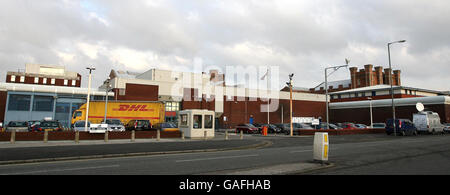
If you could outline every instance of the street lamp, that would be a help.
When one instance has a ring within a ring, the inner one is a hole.
[[[89,121],[88,122],[89,113],[89,109],[90,99],[91,89],[90,89],[91,87],[92,71],[96,69],[96,68],[92,66],[90,67],[85,68],[89,70],[88,90],[87,99],[86,111],[85,126],[85,130],[87,133],[88,129],[88,125]]]
[[[293,123],[292,119],[293,119],[292,97],[292,80],[294,75],[293,73],[289,75],[289,82],[285,83],[289,86],[290,90],[290,135],[292,138],[293,134]]]
[[[331,129],[329,127],[329,111],[328,94],[328,86],[327,77],[334,73],[335,72],[339,69],[344,67],[348,67],[348,65],[350,61],[347,59],[345,59],[346,63],[346,65],[337,66],[329,67],[325,68],[325,84],[326,106],[326,111],[327,125],[327,129]],[[333,69],[334,71],[329,74],[327,73],[328,69]]]
[[[390,50],[390,45],[397,43],[404,43],[407,41],[405,40],[401,40],[399,41],[391,42],[387,44],[388,49],[389,67],[390,71],[389,72],[389,80],[391,89],[390,89],[392,105],[393,120],[394,136],[396,136],[396,122],[395,113],[394,96],[393,86],[392,73],[391,59]]]
[[[105,107],[104,122],[102,123],[106,124],[107,122],[106,123],[107,117],[107,112],[108,98],[109,98],[108,94],[110,90],[111,87],[110,82],[110,78],[109,76],[105,82],[104,80],[104,85],[106,88],[105,103]]]
[[[368,97],[369,102],[370,114],[370,118],[371,122],[370,125],[371,123],[370,127],[373,128],[373,117],[372,102],[372,98],[370,97]]]

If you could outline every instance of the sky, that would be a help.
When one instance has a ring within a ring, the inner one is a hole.
[[[188,71],[193,71],[194,64],[202,64],[205,70],[209,67],[215,67],[225,71],[227,66],[257,67],[262,66],[278,66],[280,89],[287,80],[290,73],[294,73],[294,86],[312,88],[324,81],[324,68],[345,64],[345,58],[350,59],[350,66],[362,69],[367,64],[388,68],[387,43],[407,39],[406,43],[391,45],[392,68],[402,70],[401,77],[403,86],[450,91],[450,35],[450,0],[388,0],[366,1],[344,0],[220,0],[129,0],[0,0],[0,81],[5,82],[6,72],[25,68],[25,63],[63,65],[68,70],[80,73],[84,77],[82,86],[87,87],[88,72],[85,68],[92,65],[97,68],[93,75],[93,86],[99,86],[108,75],[111,69],[144,72],[152,68]],[[340,69],[329,77],[329,81],[350,79],[349,70]]]

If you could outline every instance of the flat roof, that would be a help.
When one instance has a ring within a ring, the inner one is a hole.
[[[0,83],[0,89],[3,89],[7,91],[29,92],[51,93],[75,94],[84,95],[88,94],[88,88],[69,87],[61,86],[38,85],[29,84],[7,83]],[[104,90],[100,90],[95,88],[91,88],[91,95],[102,95],[104,96],[106,92]],[[110,92],[109,91],[108,96],[114,96],[114,92]]]
[[[391,86],[390,85],[386,85],[382,84],[384,85],[377,85],[359,88],[352,89],[341,91],[329,93],[330,95],[339,94],[352,93],[356,92],[371,91],[375,91],[390,90]],[[403,86],[393,86],[393,89],[396,90],[401,89],[405,89],[419,91],[433,93],[440,94],[444,94],[443,92],[434,90],[424,89],[411,87]]]

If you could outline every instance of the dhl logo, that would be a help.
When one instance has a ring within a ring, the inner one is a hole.
[[[113,111],[137,111],[146,112],[150,111],[149,112],[154,111],[154,109],[147,109],[147,105],[119,105],[119,108],[113,109]]]

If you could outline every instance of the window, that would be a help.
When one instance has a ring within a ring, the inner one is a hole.
[[[76,84],[76,80],[72,80],[72,86],[75,86]]]
[[[168,111],[179,111],[179,103],[177,102],[166,102],[165,107],[167,112]]]
[[[11,75],[10,81],[13,82],[15,82],[16,76],[15,75]]]
[[[25,82],[25,76],[20,76],[20,82],[23,83]]]
[[[37,84],[38,84],[39,80],[39,77],[35,77],[34,79],[34,83]]]
[[[55,83],[55,79],[53,77],[51,80],[51,84],[54,85]]]
[[[372,96],[376,96],[376,91],[372,91]]]
[[[64,85],[67,86],[68,84],[68,80],[66,78],[64,81]]]
[[[213,127],[213,116],[211,115],[205,115],[205,128],[208,129],[212,129]]]
[[[43,84],[47,84],[47,78],[43,78]]]
[[[54,100],[52,96],[34,96],[33,105],[33,111],[41,111],[52,112],[53,110],[53,102]]]
[[[183,126],[188,126],[189,122],[188,124],[188,115],[186,114],[181,114],[180,117],[181,121],[180,125]]]
[[[193,118],[193,128],[196,129],[201,129],[202,127],[202,115],[194,115]]]
[[[28,111],[30,110],[30,106],[31,96],[29,95],[10,95],[9,97],[8,110],[11,111]]]

